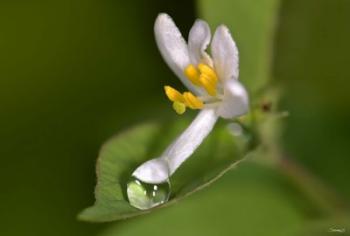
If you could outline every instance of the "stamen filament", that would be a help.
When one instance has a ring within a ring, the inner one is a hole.
[[[209,109],[218,107],[221,103],[222,102],[215,102],[211,103],[206,103],[203,108],[205,109]]]

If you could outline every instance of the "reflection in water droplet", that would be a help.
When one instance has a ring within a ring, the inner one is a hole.
[[[159,184],[149,184],[141,181],[133,177],[128,183],[127,186],[127,194],[129,202],[132,206],[137,208],[143,210],[149,209],[167,202],[170,196],[171,189],[170,188],[170,183],[169,181]]]

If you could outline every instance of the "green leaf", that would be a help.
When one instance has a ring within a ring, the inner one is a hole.
[[[349,215],[339,215],[336,217],[334,217],[309,221],[307,225],[306,225],[298,232],[297,236],[327,236],[336,235],[349,236],[350,234],[350,219]]]
[[[159,156],[177,135],[187,126],[189,122],[184,120],[171,124],[166,124],[162,125],[154,123],[142,124],[122,133],[108,141],[102,148],[97,163],[97,185],[95,191],[96,202],[93,206],[83,211],[79,216],[81,220],[102,222],[122,219],[143,214],[150,212],[155,208],[143,211],[137,209],[129,205],[126,194],[126,184],[135,168],[147,160]],[[172,194],[169,202],[157,208],[170,205],[191,194],[207,186],[237,164],[246,154],[250,138],[244,134],[238,137],[234,137],[229,130],[224,122],[219,122],[214,129],[214,130],[189,160],[187,160],[171,178]]]
[[[188,236],[199,235],[203,236],[224,235],[294,236],[303,226],[305,217],[303,205],[303,200],[291,187],[288,182],[281,173],[272,169],[263,167],[250,162],[244,162],[235,171],[230,171],[216,183],[202,191],[200,194],[193,195],[183,201],[175,207],[166,208],[149,215],[131,220],[118,222],[118,223],[109,227],[99,235],[108,236],[118,235],[119,236],[149,235],[156,236]]]

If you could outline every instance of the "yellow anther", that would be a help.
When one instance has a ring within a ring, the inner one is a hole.
[[[205,64],[201,63],[199,65],[198,63],[198,68],[200,72],[200,73],[205,75],[215,82],[215,84],[218,80],[217,74],[215,72],[211,67]]]
[[[192,109],[199,109],[203,108],[204,105],[202,101],[195,96],[190,92],[184,92],[183,95],[183,97],[185,100],[186,105]]]
[[[174,110],[175,110],[177,114],[181,115],[182,114],[186,111],[186,105],[184,103],[175,101],[173,104],[173,106],[172,106]]]
[[[208,93],[208,94],[212,96],[216,96],[216,82],[215,82],[209,77],[204,74],[201,74],[201,75],[199,79],[201,83],[204,88]]]
[[[185,100],[182,94],[175,89],[169,86],[164,86],[165,93],[169,99],[170,101],[175,102],[179,102],[184,103],[185,101]]]
[[[190,64],[185,68],[184,73],[189,80],[195,85],[200,86],[201,84],[199,80],[199,72],[193,64]]]

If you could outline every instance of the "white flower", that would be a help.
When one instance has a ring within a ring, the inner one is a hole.
[[[157,17],[154,28],[157,45],[165,61],[173,71],[190,91],[181,93],[169,86],[165,86],[165,92],[168,97],[173,103],[174,110],[179,114],[185,113],[186,108],[201,110],[195,119],[190,125],[164,152],[160,157],[148,161],[139,166],[132,175],[143,182],[155,184],[165,182],[176,170],[196,149],[210,132],[214,126],[219,117],[230,119],[245,114],[248,110],[248,96],[246,90],[238,80],[239,69],[238,68],[238,51],[236,46],[227,27],[222,25],[216,28],[211,44],[211,49],[212,59],[205,51],[211,40],[211,33],[208,24],[202,20],[196,20],[190,31],[187,44],[171,18],[166,14],[162,13]]]

